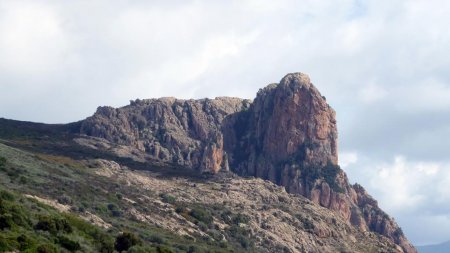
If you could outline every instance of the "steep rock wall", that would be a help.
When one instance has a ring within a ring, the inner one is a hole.
[[[259,91],[254,101],[232,98],[224,98],[193,100],[182,100],[167,98],[134,101],[128,106],[122,108],[100,107],[94,115],[81,123],[80,133],[105,139],[118,144],[132,146],[149,155],[155,160],[173,163],[206,172],[216,173],[221,170],[230,169],[240,175],[263,178],[285,187],[288,192],[305,196],[314,202],[338,213],[349,222],[363,231],[374,231],[385,236],[400,247],[406,253],[416,253],[415,249],[408,241],[395,221],[380,209],[376,201],[359,185],[350,185],[346,175],[338,166],[337,131],[335,112],[327,103],[325,99],[314,86],[307,75],[300,73],[287,74],[278,84],[271,84]]]

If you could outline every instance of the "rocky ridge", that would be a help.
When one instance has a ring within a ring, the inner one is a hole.
[[[372,232],[363,232],[347,223],[340,215],[317,205],[300,196],[296,197],[286,192],[284,188],[265,180],[254,178],[228,177],[224,178],[214,177],[202,182],[193,183],[186,179],[181,178],[169,179],[160,179],[148,172],[132,171],[114,162],[103,160],[90,161],[97,174],[108,178],[116,182],[145,189],[153,192],[158,196],[172,196],[178,201],[185,203],[201,203],[212,206],[223,205],[231,210],[245,215],[247,219],[238,225],[250,233],[252,238],[255,238],[260,252],[284,252],[334,252],[338,249],[344,252],[400,252],[401,248],[382,236]],[[150,203],[161,210],[148,216],[134,209],[129,210],[130,215],[143,222],[154,224],[182,235],[191,236],[196,233],[208,236],[194,224],[190,222],[174,210],[174,204],[162,202],[146,195],[145,200],[137,201]],[[225,230],[231,226],[220,219],[214,219],[214,223],[219,231]]]
[[[122,108],[100,107],[94,115],[81,122],[79,133],[92,137],[97,137],[130,149],[129,156],[170,163],[210,173],[216,173],[222,170],[231,170],[239,175],[263,178],[285,187],[288,192],[305,196],[314,202],[336,212],[345,220],[362,231],[374,231],[384,236],[399,246],[405,252],[410,253],[417,252],[408,241],[395,221],[380,209],[376,201],[360,185],[350,185],[346,175],[338,166],[337,143],[337,130],[334,110],[327,103],[325,99],[313,85],[307,75],[300,73],[287,74],[278,84],[272,84],[260,90],[254,101],[223,97],[214,99],[186,100],[167,98],[132,101],[129,105]]]

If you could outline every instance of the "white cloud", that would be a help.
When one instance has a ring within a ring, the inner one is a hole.
[[[387,92],[383,86],[377,85],[373,83],[371,83],[366,86],[362,87],[359,92],[360,98],[363,103],[371,104],[380,100],[381,100],[387,96]]]
[[[434,78],[429,77],[421,80],[418,80],[415,85],[403,87],[401,89],[402,97],[397,101],[396,105],[399,110],[404,112],[411,113],[425,112],[440,111],[450,110],[450,82],[444,82],[437,80]],[[412,104],[411,101],[415,101]]]
[[[420,164],[407,164],[404,157],[396,157],[393,164],[387,164],[379,166],[376,173],[370,182],[371,188],[380,193],[382,196],[380,200],[387,209],[393,212],[397,212],[400,210],[415,208],[424,201],[423,191],[418,191],[419,183],[423,182],[425,178],[423,178],[431,175],[424,172],[423,168],[424,166]],[[436,165],[431,165],[434,170]]]
[[[365,158],[346,168],[346,170],[353,179],[357,178],[358,182],[367,188],[369,193],[377,199],[381,208],[396,219],[404,229],[407,236],[414,242],[420,244],[441,242],[448,239],[447,235],[450,231],[450,227],[446,226],[450,223],[450,191],[448,186],[450,185],[450,163],[427,162],[421,161],[413,161],[403,156],[396,156],[391,163],[381,162]]]
[[[349,165],[354,164],[358,161],[358,154],[355,152],[341,152],[339,155],[339,165],[344,169],[346,169]]]
[[[19,75],[45,75],[52,74],[58,67],[58,65],[64,63],[65,57],[65,53],[71,45],[61,26],[62,21],[60,16],[55,9],[48,5],[35,2],[27,3],[16,1],[7,3],[5,2],[0,3],[0,67],[5,71]]]

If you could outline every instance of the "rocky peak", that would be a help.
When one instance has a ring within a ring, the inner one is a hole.
[[[246,130],[248,134],[256,139],[247,139],[249,146],[257,145],[253,149],[260,151],[258,155],[264,156],[274,164],[297,156],[304,156],[303,163],[310,164],[325,165],[329,162],[337,165],[337,130],[334,110],[329,106],[319,92],[312,84],[308,76],[301,73],[293,73],[285,76],[278,85],[272,84],[259,91],[255,100],[250,109],[250,119]]]
[[[373,231],[383,235],[397,245],[402,252],[415,253],[415,249],[408,241],[395,221],[379,208],[376,201],[359,185],[351,186],[345,173],[338,165],[336,113],[327,103],[325,99],[314,86],[307,75],[302,73],[287,74],[278,84],[271,84],[259,90],[254,101],[222,97],[214,99],[186,100],[167,98],[131,101],[131,105],[116,109],[109,107],[100,107],[94,115],[82,122],[80,132],[87,135],[103,138],[111,142],[132,147],[148,155],[153,160],[172,163],[205,172],[216,173],[221,170],[231,170],[239,175],[263,178],[285,187],[289,193],[303,195],[318,204],[336,212],[348,222],[362,231]]]

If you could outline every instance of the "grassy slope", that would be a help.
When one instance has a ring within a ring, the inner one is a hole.
[[[0,119],[0,190],[8,190],[15,198],[7,204],[21,208],[26,215],[27,225],[14,224],[11,228],[0,229],[0,252],[10,251],[10,247],[18,249],[22,246],[19,237],[24,233],[35,242],[29,252],[37,252],[37,248],[40,244],[51,245],[59,252],[68,252],[61,244],[61,235],[80,245],[82,252],[99,252],[102,245],[99,241],[112,242],[122,231],[129,231],[140,236],[143,245],[128,252],[290,252],[283,245],[283,237],[291,235],[297,239],[319,243],[312,248],[329,249],[321,252],[392,252],[392,247],[380,236],[372,234],[361,234],[344,224],[330,224],[331,217],[335,217],[328,211],[311,205],[312,210],[306,206],[291,206],[290,201],[281,201],[277,194],[266,192],[263,200],[254,200],[255,207],[241,205],[238,201],[220,202],[208,201],[201,196],[202,191],[208,190],[207,198],[212,198],[224,192],[222,183],[215,183],[202,186],[205,181],[196,173],[176,166],[141,163],[100,151],[79,146],[73,141],[74,135],[67,131],[68,126],[46,125]],[[97,158],[113,160],[132,169],[151,171],[153,175],[159,175],[171,182],[179,177],[188,179],[189,187],[174,187],[173,195],[163,194],[166,190],[143,187],[115,178],[110,178],[97,175],[89,163],[84,162]],[[59,231],[55,233],[43,232],[34,228],[39,221],[40,211],[57,220],[65,219],[74,230],[70,233]],[[194,228],[194,232],[181,237],[176,229],[167,230],[156,223],[142,221],[129,213],[131,209],[141,214],[167,219],[169,224],[176,224],[183,228]],[[70,214],[58,212],[54,209],[27,198],[22,194],[28,194],[54,200],[71,208]],[[91,225],[77,218],[82,216],[87,212],[94,214],[112,226],[108,229]],[[276,244],[272,233],[277,226],[288,227],[292,225],[300,233],[280,234],[281,243]],[[249,228],[261,212],[266,214],[268,221],[274,220],[272,227],[263,228],[264,222],[258,227]],[[314,227],[326,225],[338,233],[326,238],[317,237]],[[276,201],[265,204],[267,196],[275,197]],[[358,238],[355,243],[348,239],[347,233]],[[249,219],[241,213],[252,213],[250,223],[246,223]],[[213,220],[218,221],[227,227],[219,228]],[[154,206],[159,201],[170,208]],[[245,192],[243,199],[248,200],[250,192]],[[177,215],[184,218],[180,220],[173,220]],[[2,165],[1,157],[6,158],[6,162]],[[240,188],[231,193],[240,193]],[[196,182],[201,187],[194,187]],[[298,248],[299,252],[305,251]]]
[[[116,182],[112,182],[106,178],[97,176],[81,162],[67,157],[27,152],[1,144],[0,145],[0,157],[6,158],[6,163],[0,166],[0,186],[16,194],[17,199],[13,204],[23,209],[24,213],[30,213],[30,219],[27,226],[20,226],[8,231],[7,245],[3,250],[12,247],[18,248],[17,238],[21,230],[38,241],[45,242],[61,248],[57,241],[58,235],[49,235],[44,239],[32,235],[41,236],[33,227],[40,212],[50,212],[50,216],[61,217],[74,217],[73,215],[59,214],[54,210],[43,207],[35,213],[32,205],[36,205],[36,202],[24,198],[19,194],[29,194],[57,200],[62,204],[70,205],[75,216],[80,213],[88,211],[99,216],[112,226],[108,231],[97,228],[110,239],[116,236],[123,231],[130,231],[139,235],[144,245],[148,250],[142,252],[152,252],[159,248],[161,252],[236,252],[253,251],[247,240],[243,239],[241,234],[237,234],[236,238],[231,238],[228,243],[202,238],[183,237],[160,228],[131,219],[123,214],[125,210],[132,208],[140,209],[139,203],[133,204],[122,199],[120,195],[132,196],[141,194],[141,190]],[[87,249],[82,252],[97,252],[98,245],[88,242],[93,240],[92,236],[83,237],[77,229],[70,237]],[[193,222],[202,223],[208,223],[210,214],[200,205],[197,212],[190,212],[186,214]],[[172,201],[165,196],[161,196],[164,201]],[[152,194],[148,190],[145,194]]]
[[[0,193],[0,227],[2,231],[0,234],[0,252],[4,252],[16,250],[23,252],[67,252],[79,250],[83,252],[111,252],[114,240],[112,236],[104,231],[82,220],[74,215],[61,213],[55,209],[34,200],[1,188]]]

